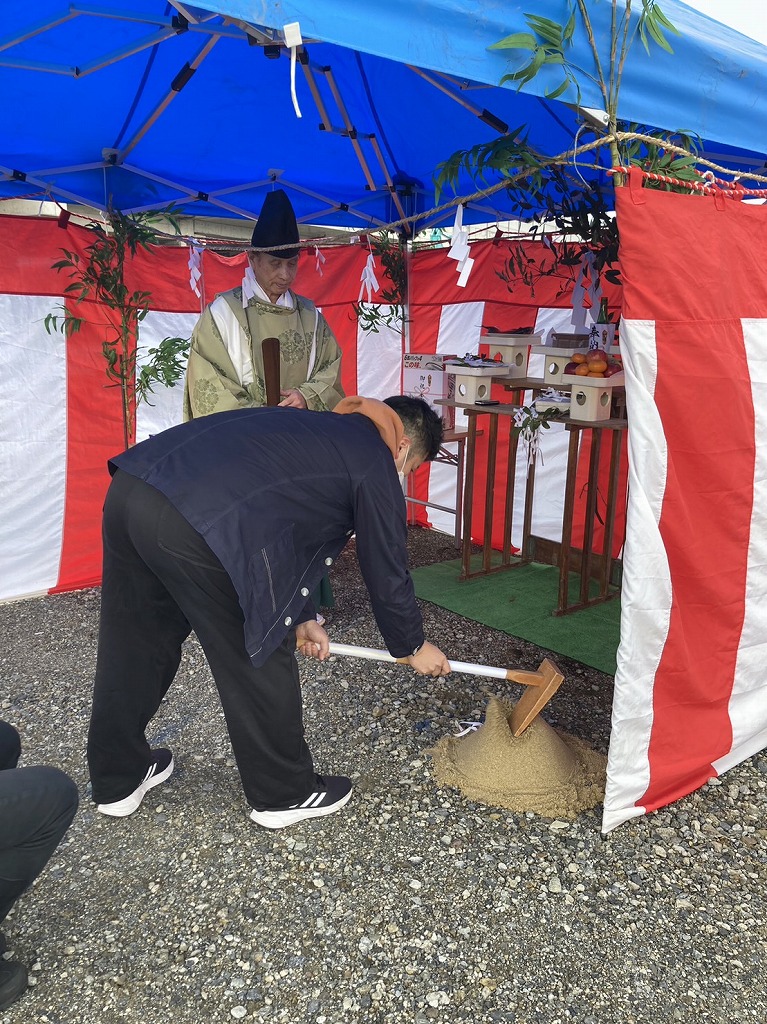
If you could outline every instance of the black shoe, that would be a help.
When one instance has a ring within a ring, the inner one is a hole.
[[[285,809],[265,810],[252,810],[250,817],[256,823],[270,829],[278,829],[292,825],[306,819],[329,815],[342,808],[351,799],[352,783],[348,778],[341,776],[317,776],[314,790],[304,800]]]
[[[104,804],[97,804],[97,810],[106,815],[121,817],[128,816],[137,810],[146,794],[150,789],[167,780],[173,772],[174,766],[172,752],[167,749],[159,748],[152,751],[152,761],[143,780],[135,790],[123,799],[115,802]]]
[[[0,1011],[4,1010],[17,1000],[28,987],[28,978],[26,969],[23,964],[12,960],[6,960],[0,959]]]

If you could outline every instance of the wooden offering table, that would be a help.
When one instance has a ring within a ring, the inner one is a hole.
[[[612,550],[617,502],[623,498],[619,493],[619,476],[622,439],[628,425],[626,418],[604,420],[596,424],[587,424],[572,420],[564,425],[569,437],[562,530],[562,536],[558,553],[559,581],[558,599],[555,614],[560,615],[606,601],[620,593],[619,586],[613,584],[611,571],[613,566]],[[571,547],[578,455],[581,435],[584,430],[591,430],[591,439],[583,546],[579,553]],[[601,554],[598,567],[596,595],[590,595],[590,581],[594,575],[593,537],[597,514],[598,475],[601,444],[606,431],[610,434],[610,453],[609,476]],[[569,575],[572,570],[573,555],[577,558],[580,581],[578,597],[572,602],[569,596]]]
[[[492,548],[492,526],[496,491],[497,449],[499,426],[502,418],[514,417],[521,407],[525,391],[539,392],[546,386],[542,380],[535,378],[513,380],[497,377],[492,382],[504,385],[512,394],[512,403],[493,405],[464,404],[444,399],[439,404],[460,408],[468,417],[466,448],[466,475],[463,494],[462,566],[460,576],[462,580],[510,569],[536,561],[557,565],[559,570],[558,596],[554,614],[563,615],[608,600],[620,593],[612,578],[612,548],[616,510],[623,497],[618,488],[621,445],[627,426],[626,418],[612,418],[597,422],[566,419],[561,420],[569,435],[561,541],[557,543],[534,535],[531,530],[536,467],[534,457],[529,462],[526,472],[521,547],[518,553],[512,553],[511,534],[516,496],[516,467],[520,444],[518,436],[510,431],[508,453],[500,485],[504,488],[503,519],[503,540],[500,556]],[[481,568],[471,570],[473,504],[476,482],[478,423],[481,416],[488,416],[488,446]],[[584,431],[591,431],[583,550],[573,549],[572,542],[579,446]],[[609,479],[601,552],[592,552],[597,514],[600,449],[606,431],[610,437]],[[580,575],[576,600],[570,598],[570,576],[573,571]],[[592,580],[597,580],[596,594],[592,594]],[[570,390],[562,384],[558,390]]]

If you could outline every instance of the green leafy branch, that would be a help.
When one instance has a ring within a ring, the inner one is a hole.
[[[380,290],[380,302],[374,303],[357,302],[353,304],[354,313],[362,330],[371,333],[378,333],[382,327],[399,331],[407,320],[405,309],[407,298],[407,259],[406,252],[400,240],[383,234],[377,237],[371,235],[370,246],[374,256],[380,259],[390,286]],[[389,306],[388,311],[382,312],[381,305]]]
[[[619,123],[620,133],[629,137],[619,140],[620,159],[623,164],[638,166],[648,173],[656,173],[675,178],[683,182],[700,182],[700,175],[697,169],[698,155],[703,143],[697,134],[689,132],[665,132],[635,123]],[[669,191],[687,191],[678,186],[665,182],[656,182],[645,178],[644,187]],[[631,135],[642,135],[643,139],[631,139]],[[651,137],[658,142],[646,141]]]
[[[569,407],[565,409],[551,408],[539,411],[533,406],[521,406],[515,414],[512,427],[512,435],[518,437],[523,443],[526,449],[528,465],[538,458],[540,447],[540,431],[550,429],[551,421],[561,421],[569,417]]]
[[[510,288],[516,280],[522,282],[534,296],[536,283],[542,278],[560,278],[559,294],[564,294],[576,278],[587,254],[596,279],[620,284],[618,224],[613,214],[614,198],[612,188],[605,188],[596,180],[588,188],[574,187],[568,171],[563,167],[552,166],[541,172],[536,187],[514,186],[509,192],[521,214],[529,223],[526,241],[513,240],[508,242],[508,256],[498,275]],[[671,177],[683,182],[699,181],[696,156],[701,141],[693,134],[655,131],[644,125],[620,123],[618,135],[627,137],[620,144],[622,164],[638,165],[645,171]],[[647,178],[645,187],[661,190],[687,192],[686,187]],[[535,260],[528,256],[526,242],[543,240],[546,249]],[[647,142],[652,135],[657,142]],[[631,139],[638,134],[643,139]]]
[[[171,386],[184,375],[184,360],[188,353],[189,339],[165,338],[157,347],[150,349],[148,362],[136,372],[139,327],[151,309],[151,293],[144,289],[130,290],[125,279],[127,263],[141,250],[149,251],[164,240],[151,222],[157,215],[152,213],[127,215],[109,209],[104,223],[91,223],[87,228],[96,238],[81,254],[71,249],[61,249],[62,257],[51,266],[58,272],[68,274],[70,280],[63,293],[78,303],[88,302],[112,312],[113,318],[94,324],[103,329],[102,350],[106,364],[107,379],[121,390],[124,437],[126,448],[133,441],[135,434],[135,405],[146,400],[156,385]],[[44,318],[46,332],[62,331],[68,338],[81,330],[87,319],[72,312],[64,305]],[[178,227],[170,209],[163,211],[178,235]]]
[[[151,406],[148,395],[153,394],[156,385],[168,388],[173,387],[184,375],[189,354],[190,339],[181,337],[166,337],[156,346],[147,350],[148,360],[139,367],[135,380],[136,403],[144,402]]]
[[[585,78],[596,85],[600,92],[607,117],[606,134],[614,134],[617,126],[619,94],[627,57],[638,36],[649,54],[651,41],[669,53],[674,53],[666,35],[679,32],[665,15],[656,0],[642,0],[638,17],[632,23],[632,0],[619,4],[617,0],[611,0],[610,52],[607,69],[603,64],[586,0],[567,0],[569,15],[564,24],[532,14],[525,14],[526,23],[530,31],[509,35],[489,48],[499,50],[518,50],[527,54],[527,61],[519,68],[503,77],[501,83],[516,82],[518,90],[534,80],[545,67],[561,68],[562,80],[544,93],[548,99],[556,99],[572,89],[577,107],[581,105],[581,83]],[[574,63],[569,56],[579,18],[587,37],[593,62],[591,70]],[[614,163],[617,163],[617,148],[613,148]]]
[[[444,189],[448,186],[455,190],[464,171],[479,184],[486,184],[490,175],[494,178],[515,178],[522,175],[533,191],[540,191],[545,185],[546,159],[533,149],[528,142],[526,126],[522,125],[503,136],[465,150],[458,151],[437,166],[435,174],[435,193],[438,202]]]
[[[528,62],[516,71],[503,76],[500,84],[516,82],[518,91],[536,77],[543,67],[554,65],[562,69],[563,81],[545,94],[548,99],[556,99],[572,87],[580,98],[580,87],[572,65],[566,60],[565,50],[571,43],[575,28],[575,10],[571,9],[570,15],[564,26],[545,18],[530,14],[524,15],[531,32],[513,33],[489,47],[494,50],[521,50],[529,53]]]
[[[529,223],[527,241],[543,241],[547,247],[541,259],[531,260],[521,239],[508,242],[508,258],[498,276],[511,288],[519,280],[533,293],[538,278],[561,277],[560,293],[567,290],[588,255],[596,277],[619,283],[618,232],[614,211],[613,183],[605,188],[597,181],[587,185],[562,158],[545,157],[529,144],[527,127],[521,125],[505,136],[454,154],[437,167],[435,178],[437,197],[448,187],[456,191],[464,173],[482,187],[508,178],[506,193],[522,219]],[[502,79],[523,88],[546,67],[560,68],[563,78],[545,94],[554,99],[573,87],[580,106],[580,83],[587,79],[598,86],[607,115],[605,127],[591,126],[596,138],[591,148],[609,147],[612,166],[638,165],[643,169],[687,182],[699,179],[695,160],[699,142],[691,133],[671,133],[617,121],[619,91],[626,58],[638,38],[649,52],[651,42],[672,53],[666,34],[676,31],[654,0],[641,0],[640,16],[631,18],[632,0],[611,0],[609,64],[603,64],[587,4],[582,0],[567,0],[568,18],[563,24],[532,14],[525,14],[528,31],[507,36],[491,48],[522,51],[528,56],[525,64]],[[588,40],[593,62],[589,69],[576,65],[571,58],[573,41],[579,24]],[[683,187],[645,180],[646,187],[685,191]]]
[[[550,429],[551,421],[561,421],[569,417],[569,410],[551,408],[539,411],[533,406],[522,406],[514,416],[514,424],[512,431],[514,435],[529,438],[540,429]]]

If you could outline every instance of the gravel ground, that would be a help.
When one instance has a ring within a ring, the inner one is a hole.
[[[152,727],[151,741],[173,747],[178,768],[168,784],[153,790],[135,816],[120,820],[98,816],[89,800],[84,748],[96,647],[98,590],[0,605],[2,679],[0,714],[21,731],[26,764],[52,762],[71,773],[83,801],[74,825],[33,890],[19,901],[3,927],[16,956],[30,966],[34,987],[0,1018],[0,1024],[134,1021],[138,1024],[263,1021],[303,1024],[470,1022],[621,1024],[681,1021],[766,1021],[764,983],[767,756],[760,753],[696,795],[600,837],[600,807],[568,823],[481,806],[434,785],[426,749],[459,721],[482,713],[490,681],[464,675],[425,681],[403,667],[350,659],[303,664],[306,728],[318,770],[351,774],[357,786],[349,807],[336,815],[274,833],[249,822],[217,697],[197,641],[189,640],[176,682]],[[613,679],[556,655],[566,678],[544,716],[606,753]],[[533,668],[549,652],[423,603],[427,637],[456,659]],[[332,639],[382,647],[352,550],[333,569],[337,606],[327,619]],[[416,528],[409,531],[412,565],[456,557],[449,538]]]

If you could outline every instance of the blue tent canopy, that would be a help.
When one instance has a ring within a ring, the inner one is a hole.
[[[455,152],[527,125],[530,143],[545,154],[563,153],[572,147],[579,124],[570,106],[543,95],[559,80],[542,76],[521,92],[497,85],[508,68],[508,55],[487,48],[511,32],[525,30],[524,4],[471,0],[206,0],[206,10],[173,0],[105,0],[101,4],[5,0],[0,43],[0,84],[6,101],[0,111],[0,197],[43,197],[127,211],[174,206],[200,216],[255,217],[275,179],[289,192],[300,221],[368,229],[426,213],[436,206],[433,178],[437,165]],[[672,0],[663,0],[663,10],[679,29],[672,56],[653,46],[649,57],[638,43],[628,63],[619,112],[624,119],[698,133],[705,140],[708,155],[736,169],[762,167],[767,149],[767,120],[759,101],[767,92],[767,48]],[[463,221],[473,223],[518,215],[503,191],[471,202]],[[298,21],[302,38],[295,70],[296,113],[291,96],[291,62],[282,29]],[[534,11],[561,21],[567,12],[564,0],[539,0]],[[610,3],[590,4],[600,39],[605,39]],[[422,219],[418,228],[453,222],[452,209]],[[600,108],[600,97],[584,80],[581,104]],[[458,187],[461,195],[476,193],[476,184],[464,178]],[[574,53],[582,52],[588,41],[575,35]]]
[[[211,0],[209,8],[246,19],[256,17],[275,30],[297,20],[305,34],[345,47],[496,87],[509,68],[507,52],[488,49],[511,33],[526,31],[525,11],[563,24],[569,15],[566,0],[543,0],[499,3],[492,0],[405,0],[343,5],[336,0]],[[631,52],[622,84],[620,116],[625,120],[651,124],[670,130],[688,130],[706,139],[763,154],[766,146],[767,47],[676,0],[660,0],[662,10],[679,32],[668,36],[673,55],[651,46],[648,53],[639,43]],[[607,59],[612,7],[610,0],[586,0],[603,63]],[[589,44],[581,21],[577,18],[572,46],[573,64],[590,67]],[[562,75],[554,68],[542,71],[524,90],[543,96],[559,83]],[[580,82],[582,104],[589,107],[603,106],[597,86],[582,75]],[[642,0],[633,0],[631,17],[635,22]],[[572,91],[560,98],[573,103],[577,98]],[[618,0],[618,13],[625,9],[625,0]]]

